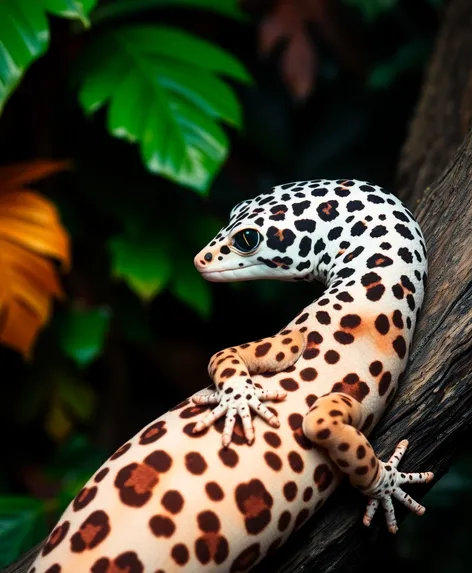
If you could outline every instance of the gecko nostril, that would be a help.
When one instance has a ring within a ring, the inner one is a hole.
[[[213,255],[209,252],[204,255],[204,260],[208,262],[212,261]]]

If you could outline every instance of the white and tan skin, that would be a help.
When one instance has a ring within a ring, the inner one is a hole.
[[[396,197],[374,185],[352,180],[317,180],[287,184],[234,207],[228,224],[195,258],[196,267],[206,279],[219,282],[262,279],[320,281],[326,284],[325,294],[301,311],[290,324],[271,337],[223,350],[211,358],[208,371],[216,387],[201,391],[150,424],[120,448],[92,477],[63,515],[29,573],[102,573],[245,572],[280,545],[324,503],[344,476],[369,498],[363,524],[369,525],[379,504],[383,506],[389,531],[398,531],[392,501],[394,497],[420,516],[425,509],[402,490],[404,483],[424,483],[434,478],[432,473],[402,473],[396,468],[409,443],[403,439],[388,462],[379,461],[367,437],[393,396],[406,364],[426,282],[427,262],[424,240],[414,217]]]

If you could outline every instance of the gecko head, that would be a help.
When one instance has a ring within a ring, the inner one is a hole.
[[[311,236],[317,224],[306,215],[297,217],[290,205],[290,201],[281,199],[283,192],[276,188],[269,194],[265,194],[238,204],[232,209],[227,227],[222,228],[213,240],[197,254],[194,260],[195,266],[205,279],[215,282],[226,282],[262,279],[297,280],[312,280],[310,276],[314,266],[314,261]]]

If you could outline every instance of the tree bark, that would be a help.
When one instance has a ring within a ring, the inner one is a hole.
[[[437,38],[435,48],[425,75],[421,96],[411,122],[409,134],[400,155],[397,178],[397,195],[412,207],[418,203],[424,192],[441,174],[448,163],[452,160],[468,131],[472,117],[472,72],[471,65],[472,43],[472,12],[470,0],[452,0],[443,16],[443,24]]]
[[[430,275],[426,298],[406,376],[392,405],[371,437],[376,451],[383,460],[389,457],[398,441],[406,437],[411,445],[401,465],[408,471],[435,471],[436,477],[431,486],[416,486],[410,490],[417,500],[447,471],[453,460],[454,446],[472,422],[472,132],[467,133],[472,116],[472,2],[468,0],[452,0],[449,4],[426,77],[425,86],[399,163],[400,196],[412,205],[425,235],[429,253]],[[387,536],[383,515],[377,516],[369,530],[360,523],[366,500],[347,485],[343,485],[327,504],[282,548],[256,568],[253,572],[276,571],[280,573],[316,571],[343,573],[358,568],[368,546],[378,541],[379,536]],[[26,573],[37,551],[37,546],[3,573]],[[409,512],[396,505],[398,522]]]

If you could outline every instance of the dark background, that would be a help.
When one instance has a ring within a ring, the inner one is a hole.
[[[170,23],[220,45],[243,62],[254,79],[253,86],[234,85],[243,109],[244,132],[228,131],[232,150],[206,197],[145,171],[136,146],[112,138],[106,128],[106,111],[85,119],[78,102],[70,71],[93,30],[77,35],[69,22],[51,19],[52,40],[49,52],[31,67],[0,119],[0,157],[3,164],[41,157],[70,158],[75,168],[35,186],[56,203],[72,240],[73,269],[64,279],[68,300],[56,306],[54,317],[37,342],[32,362],[27,365],[17,353],[1,347],[0,356],[3,367],[0,427],[3,435],[0,480],[0,566],[41,539],[84,481],[109,454],[144,425],[193,392],[209,383],[205,369],[210,355],[222,348],[273,334],[322,291],[317,285],[264,282],[230,285],[209,285],[211,309],[201,301],[185,302],[166,287],[150,301],[142,301],[125,281],[114,279],[108,241],[119,234],[130,218],[150,230],[176,260],[188,261],[209,241],[234,204],[284,182],[317,178],[355,178],[369,180],[395,190],[397,158],[420,92],[424,68],[441,20],[441,3],[424,0],[391,1],[390,8],[371,12],[378,0],[320,1],[299,3],[315,59],[295,79],[282,72],[288,43],[282,39],[268,55],[261,54],[261,25],[277,4],[273,2],[246,1],[243,5],[250,18],[245,24],[197,9],[149,10],[131,17],[137,23]],[[408,517],[395,538],[379,543],[368,568],[462,572],[470,569],[469,552],[472,460],[465,447],[455,466],[422,501],[429,508],[424,518]],[[110,317],[94,359],[83,366],[60,344],[64,325],[71,308],[100,309]],[[28,511],[7,512],[7,500],[23,500]],[[33,498],[40,501],[34,512],[28,504]],[[197,220],[203,223],[190,233]]]

